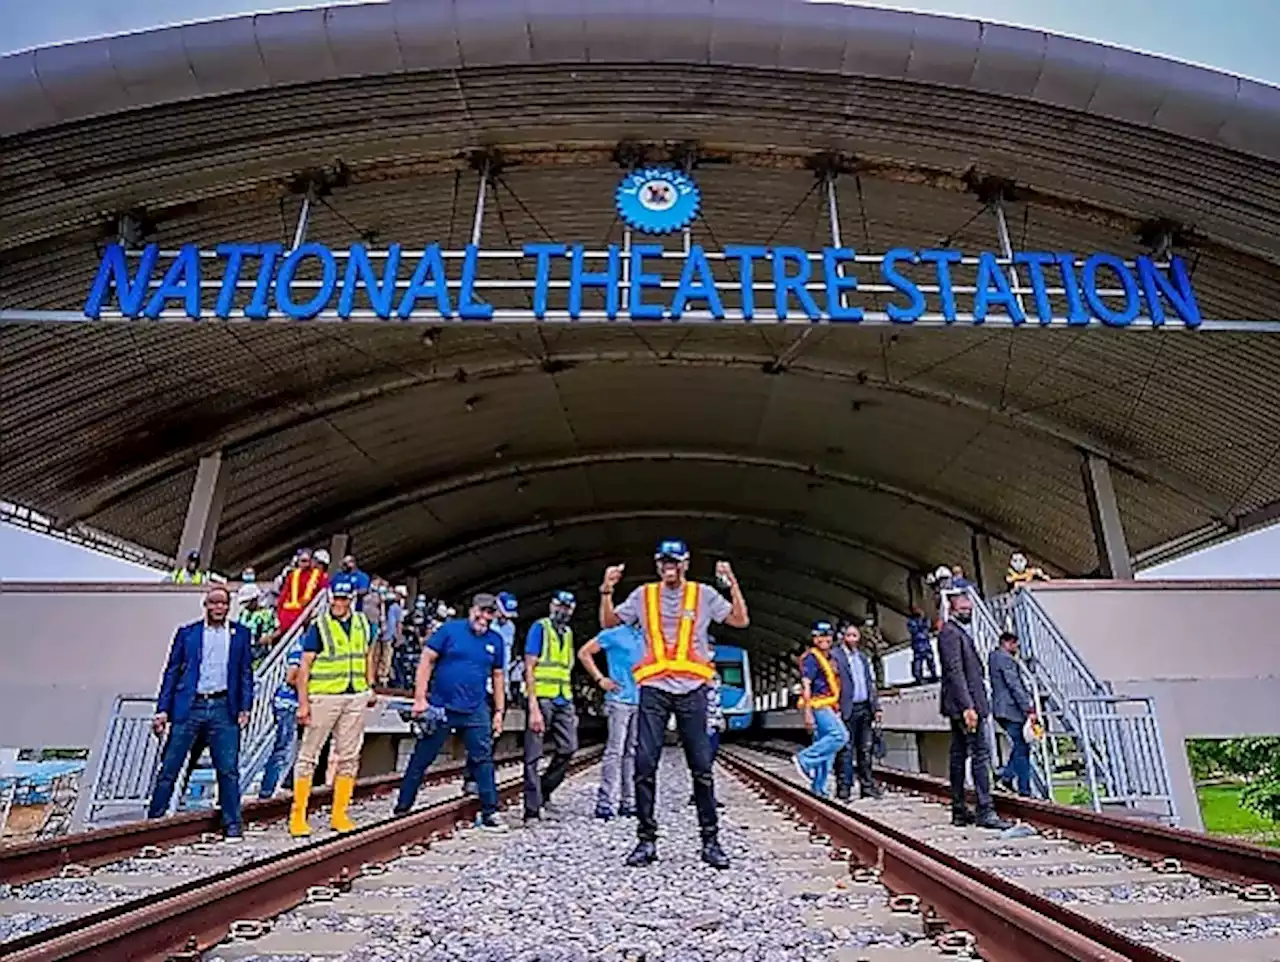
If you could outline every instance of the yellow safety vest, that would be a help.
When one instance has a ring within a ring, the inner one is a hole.
[[[651,583],[644,586],[645,616],[643,620],[647,643],[645,655],[632,672],[637,685],[656,679],[671,677],[708,681],[715,675],[714,665],[700,657],[693,642],[693,637],[700,596],[700,584],[687,581],[683,592],[681,613],[674,646],[665,638],[661,617],[661,583]]]
[[[538,623],[543,627],[543,640],[542,649],[534,668],[535,695],[539,698],[571,697],[570,679],[574,650],[572,628],[566,628],[563,637],[559,634],[550,618],[543,618]]]
[[[310,670],[308,692],[312,695],[333,695],[362,693],[368,690],[366,659],[371,633],[368,621],[362,613],[354,612],[351,616],[349,634],[339,621],[326,612],[316,622],[323,650],[317,654]]]
[[[177,584],[191,584],[198,585],[202,584],[206,581],[207,577],[206,573],[198,570],[192,574],[185,567],[172,570],[170,576],[171,582]]]
[[[830,658],[818,648],[814,647],[809,650],[808,654],[814,656],[824,675],[829,690],[828,694],[812,696],[809,700],[808,707],[815,709],[836,707],[839,703],[840,695],[840,686],[839,677],[831,662]]]

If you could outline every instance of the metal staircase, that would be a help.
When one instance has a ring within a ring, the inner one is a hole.
[[[984,661],[1003,630],[1010,629],[1018,633],[1022,657],[1047,735],[1035,760],[1037,788],[1042,797],[1053,798],[1054,777],[1067,750],[1074,749],[1084,770],[1085,784],[1094,811],[1121,808],[1130,814],[1176,824],[1178,818],[1154,704],[1150,697],[1116,694],[1109,683],[1099,680],[1029,590],[1019,590],[984,601],[972,588],[966,590],[974,605],[973,638]]]
[[[119,695],[116,702],[94,765],[91,785],[77,808],[76,822],[89,826],[110,822],[144,818],[163,753],[163,744],[150,730],[156,707],[155,696]],[[254,671],[254,699],[249,722],[241,735],[240,780],[242,795],[248,795],[262,772],[274,744],[275,724],[272,703],[275,692],[284,679],[287,669],[285,657],[289,648],[328,602],[328,591],[321,591],[287,632],[283,634]],[[169,807],[170,814],[179,809],[186,794],[187,778],[180,778]]]

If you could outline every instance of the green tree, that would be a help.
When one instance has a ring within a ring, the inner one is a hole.
[[[1280,821],[1280,737],[1250,737],[1245,738],[1218,740],[1199,740],[1188,743],[1188,757],[1194,776],[1198,779],[1220,775],[1231,775],[1243,779],[1247,784],[1240,798],[1243,805],[1259,815],[1274,821]]]

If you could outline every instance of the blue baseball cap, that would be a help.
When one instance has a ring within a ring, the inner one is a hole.
[[[518,603],[516,598],[513,594],[504,591],[499,593],[497,597],[499,610],[506,616],[513,617],[517,615],[518,611]]]
[[[354,587],[349,581],[339,581],[331,585],[330,590],[332,598],[346,598],[351,599],[354,595]]]
[[[830,621],[820,620],[813,623],[811,631],[811,635],[815,637],[834,635],[834,630],[833,626]]]
[[[683,541],[673,539],[660,542],[655,552],[655,560],[670,559],[679,562],[689,561],[690,555],[688,547]]]
[[[576,598],[572,592],[565,590],[559,590],[552,596],[552,603],[572,607],[576,607]]]

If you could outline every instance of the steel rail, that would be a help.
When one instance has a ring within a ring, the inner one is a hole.
[[[389,818],[342,835],[301,845],[295,849],[148,896],[0,946],[0,957],[9,962],[144,962],[177,957],[195,959],[224,938],[236,921],[268,919],[301,903],[316,885],[345,892],[356,877],[372,873],[371,866],[400,855],[404,846],[451,833],[459,822],[474,818],[480,807],[476,796],[461,796],[406,815]],[[598,746],[576,757],[569,768],[571,773],[596,762],[603,750]],[[516,777],[499,784],[500,800],[511,801],[522,789],[522,778]]]
[[[1280,850],[1136,819],[1065,806],[1045,801],[994,792],[993,797],[998,813],[1041,827],[1056,829],[1066,837],[1086,843],[1107,842],[1114,846],[1117,852],[1146,861],[1157,862],[1170,858],[1178,860],[1186,871],[1209,878],[1241,885],[1265,883],[1280,891]],[[929,776],[878,768],[875,776],[888,785],[937,797],[950,798],[950,788],[946,781]]]
[[[815,796],[756,765],[734,748],[725,748],[718,758],[751,784],[793,810],[855,856],[862,865],[879,868],[882,882],[894,893],[915,895],[955,926],[968,930],[976,939],[983,958],[993,962],[1174,962],[1171,956],[1130,939],[1116,931],[874,819]]]
[[[0,882],[14,885],[56,876],[66,865],[96,866],[116,860],[145,847],[177,843],[220,831],[220,812],[214,810],[188,813],[0,847]],[[243,820],[247,824],[280,820],[288,815],[292,799],[287,795],[270,799],[246,801],[243,805]],[[393,773],[364,778],[357,781],[354,797],[360,799],[386,794],[399,786],[401,775]],[[430,769],[425,784],[434,784],[460,774],[464,768],[464,763],[453,763]],[[331,799],[332,789],[328,786],[315,788],[311,801],[322,805]],[[500,765],[519,760],[521,756],[516,752],[496,758],[495,763]]]

